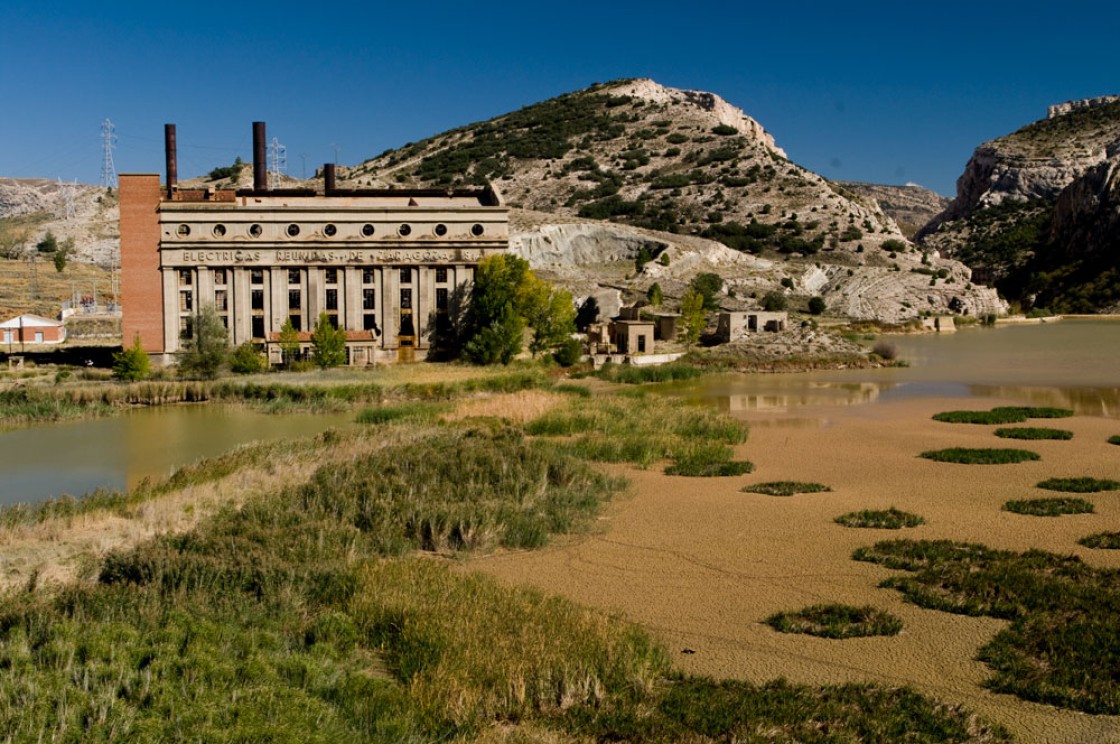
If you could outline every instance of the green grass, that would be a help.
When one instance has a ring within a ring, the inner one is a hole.
[[[819,604],[795,612],[777,613],[767,618],[765,622],[779,632],[804,634],[833,639],[860,637],[897,635],[902,629],[902,621],[893,615],[870,606],[857,607],[839,604]]]
[[[1035,485],[1039,488],[1054,491],[1073,493],[1092,493],[1105,491],[1120,490],[1120,482],[1107,479],[1096,479],[1089,477],[1072,477],[1068,478],[1052,478],[1044,480]]]
[[[925,523],[924,518],[892,507],[886,510],[866,510],[844,514],[834,518],[835,522],[844,526],[854,528],[889,529],[898,529],[915,527]]]
[[[594,372],[595,376],[607,381],[625,384],[638,384],[656,382],[664,382],[694,379],[704,373],[698,368],[687,364],[677,363],[641,366],[625,364],[608,364]]]
[[[753,463],[746,461],[739,461],[719,459],[694,458],[680,460],[666,467],[664,472],[669,475],[696,477],[719,477],[736,476],[751,473],[753,469]]]
[[[963,464],[1008,464],[1039,460],[1040,456],[1036,453],[1030,451],[1018,449],[984,448],[950,448],[940,450],[921,452],[920,457],[940,462]]]
[[[1025,515],[1050,517],[1073,514],[1086,514],[1095,512],[1093,504],[1083,499],[1075,498],[1035,498],[1037,499],[1013,500],[1004,503],[1004,510]]]
[[[1020,423],[1032,418],[1060,418],[1072,416],[1073,410],[1045,407],[1005,407],[992,408],[988,411],[974,410],[959,410],[943,412],[934,415],[933,420],[951,423],[982,424],[999,424]]]
[[[441,413],[447,410],[447,406],[436,403],[414,402],[412,403],[386,404],[372,408],[363,409],[356,416],[357,423],[376,425],[399,422],[422,423],[428,423],[432,421]]]
[[[1091,568],[1077,558],[1033,550],[1022,553],[992,549],[982,545],[944,541],[895,540],[856,550],[853,557],[911,573],[886,579],[881,586],[900,590],[907,600],[922,607],[967,615],[1001,618],[1011,622],[980,650],[978,658],[989,665],[994,673],[987,687],[1029,700],[1094,714],[1120,715],[1120,691],[1116,685],[1115,670],[1120,668],[1120,570]]]
[[[1026,440],[1067,440],[1072,439],[1073,435],[1072,431],[1040,427],[1002,427],[995,430],[996,437]]]
[[[822,484],[809,482],[780,481],[746,485],[741,488],[741,492],[778,496],[789,496],[806,493],[831,492],[831,488]]]
[[[1110,444],[1116,445],[1120,445],[1120,435],[1116,435],[1109,437],[1108,442]]]
[[[1078,542],[1079,544],[1092,549],[1108,549],[1113,550],[1120,549],[1120,532],[1101,532],[1081,538]]]

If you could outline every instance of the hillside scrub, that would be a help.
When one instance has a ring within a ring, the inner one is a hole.
[[[852,558],[911,573],[886,579],[880,586],[900,590],[907,601],[926,608],[973,616],[988,616],[1008,620],[1011,624],[980,649],[979,658],[995,671],[986,686],[1028,700],[1095,714],[1120,715],[1120,703],[1113,672],[1120,667],[1120,571],[1091,568],[1077,558],[1033,550],[1022,553],[992,549],[982,545],[957,542],[895,540],[856,550]]]

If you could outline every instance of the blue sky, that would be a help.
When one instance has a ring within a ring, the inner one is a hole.
[[[913,182],[949,195],[975,146],[1044,116],[1047,104],[1120,92],[1120,62],[1114,52],[1120,3],[1071,0],[1060,4],[1023,2],[862,3],[624,2],[513,3],[411,2],[137,2],[88,3],[5,0],[0,5],[0,176],[59,178],[97,184],[101,165],[101,122],[111,118],[119,136],[114,154],[117,172],[162,172],[162,124],[177,123],[181,178],[192,177],[251,154],[251,121],[263,120],[288,151],[288,173],[298,177],[329,160],[352,165],[381,151],[598,82],[625,77],[649,77],[669,86],[713,91],[761,122],[794,161],[829,178],[898,184]]]

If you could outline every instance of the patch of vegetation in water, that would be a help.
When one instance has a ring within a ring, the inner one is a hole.
[[[635,384],[677,381],[693,379],[702,375],[704,371],[692,365],[677,363],[669,364],[641,366],[626,364],[608,364],[601,367],[593,373],[597,377],[607,381],[624,384]]]
[[[922,452],[919,456],[923,458],[941,462],[961,464],[1011,464],[1042,459],[1038,454],[1027,450],[1000,448],[948,448],[946,449]]]
[[[1109,437],[1108,442],[1110,444],[1116,445],[1120,445],[1120,435],[1116,435]]]
[[[1094,512],[1093,504],[1084,499],[1074,498],[1034,498],[1036,499],[1013,500],[1006,502],[1003,508],[1007,511],[1025,515],[1050,517],[1073,514],[1085,514]]]
[[[1106,549],[1113,550],[1120,549],[1120,532],[1101,532],[1079,539],[1078,543],[1083,546],[1094,549]]]
[[[745,493],[755,493],[774,496],[789,496],[806,493],[831,492],[831,488],[822,484],[810,482],[781,481],[744,485],[740,490]]]
[[[767,618],[765,622],[779,632],[804,634],[833,639],[860,637],[897,635],[903,627],[902,621],[894,615],[870,606],[859,607],[840,604],[819,604],[794,612],[777,613]]]
[[[1025,440],[1070,440],[1073,436],[1072,431],[1042,427],[1000,427],[995,432],[996,437]]]
[[[1073,410],[1048,407],[1009,407],[1005,406],[991,409],[987,411],[977,410],[958,410],[942,412],[934,415],[933,420],[950,423],[983,424],[998,424],[1021,423],[1029,419],[1048,419],[1069,417],[1073,415]]]
[[[722,477],[735,476],[752,473],[754,465],[748,461],[725,460],[721,458],[712,458],[698,457],[681,459],[665,468],[665,474],[670,475],[694,477]]]
[[[844,514],[834,518],[835,522],[844,526],[854,528],[887,529],[899,529],[916,527],[926,522],[921,516],[899,510],[892,507],[886,510],[866,510]]]
[[[1065,477],[1063,478],[1051,478],[1042,481],[1035,485],[1040,489],[1072,493],[1092,493],[1106,491],[1120,490],[1120,482],[1108,479],[1097,479],[1089,477]]]
[[[996,672],[986,684],[992,689],[1033,701],[1094,714],[1120,715],[1120,700],[1115,681],[1115,670],[1120,668],[1120,570],[1090,568],[1078,558],[1033,550],[1021,553],[961,542],[895,540],[856,550],[852,558],[911,573],[886,579],[880,586],[900,590],[908,601],[926,608],[967,615],[1001,618],[1012,622],[981,649],[978,657]]]

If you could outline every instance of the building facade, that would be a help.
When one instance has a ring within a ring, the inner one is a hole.
[[[280,362],[279,331],[290,321],[305,345],[322,313],[333,326],[346,330],[349,363],[358,365],[423,358],[431,348],[438,327],[469,289],[477,263],[484,257],[508,250],[508,211],[492,188],[451,191],[425,190],[356,190],[335,188],[333,166],[326,167],[324,190],[268,190],[263,165],[263,124],[254,125],[254,189],[241,190],[182,190],[175,184],[174,129],[168,136],[168,174],[166,186],[153,174],[120,175],[123,336],[126,346],[138,335],[145,350],[169,364],[192,336],[194,319],[201,308],[210,304],[225,323],[233,346],[250,340],[267,349],[272,363]]]

